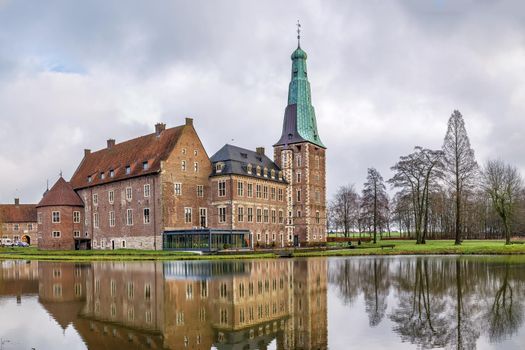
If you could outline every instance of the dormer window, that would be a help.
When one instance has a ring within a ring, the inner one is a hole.
[[[247,159],[248,156],[247,153],[240,153],[242,158]]]
[[[87,182],[90,183],[92,182],[92,177],[90,176],[87,177]]]
[[[259,176],[261,175],[261,167],[259,166],[257,166],[256,171],[256,175]]]
[[[143,169],[143,170],[147,170],[149,169],[149,165],[147,161],[145,161],[142,163]]]
[[[115,174],[114,170],[112,168],[109,172],[110,179],[111,178],[113,178]]]
[[[247,172],[248,174],[252,174],[252,166],[253,165],[249,164],[247,166]]]
[[[221,173],[224,168],[224,163],[220,162],[218,163],[217,163],[215,167],[216,173]]]
[[[106,173],[102,172],[100,174],[100,179],[103,180],[105,179],[105,174]]]
[[[128,164],[125,168],[125,174],[128,175],[131,173],[131,166],[129,165]]]
[[[273,168],[271,171],[271,178],[274,179],[275,179],[275,171]]]
[[[265,167],[263,171],[263,173],[264,177],[268,177],[268,169]]]
[[[283,179],[283,172],[281,171],[279,171],[279,175],[277,176],[279,176],[279,180],[282,181]]]

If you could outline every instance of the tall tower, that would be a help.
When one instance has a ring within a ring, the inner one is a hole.
[[[283,171],[283,175],[289,184],[287,190],[287,208],[288,213],[286,229],[289,243],[305,245],[313,245],[326,241],[326,174],[325,159],[326,149],[318,134],[314,107],[311,102],[311,91],[307,73],[307,54],[301,48],[298,34],[298,48],[291,54],[292,65],[291,80],[288,93],[288,102],[285,112],[281,138],[274,146],[274,159]]]

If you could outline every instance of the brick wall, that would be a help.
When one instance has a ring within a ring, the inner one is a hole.
[[[37,215],[41,218],[41,222],[38,223],[38,247],[41,249],[68,250],[75,249],[74,232],[78,231],[82,233],[83,226],[82,222],[83,216],[83,207],[57,206],[50,206],[48,207],[41,207],[37,208]],[[60,212],[60,223],[52,223],[52,212]],[[73,223],[73,212],[79,211],[81,218],[80,223]],[[60,232],[60,237],[53,237],[53,231]]]

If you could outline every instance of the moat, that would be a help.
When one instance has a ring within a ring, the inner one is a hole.
[[[525,257],[488,257],[425,256],[421,257],[369,257],[228,261],[118,262],[66,263],[27,261],[0,261],[0,349],[290,349],[415,349],[419,348],[492,349],[521,349],[525,339],[524,315],[525,277]]]

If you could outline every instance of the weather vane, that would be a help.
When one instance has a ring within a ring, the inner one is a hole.
[[[300,39],[301,25],[298,19],[297,21],[297,33],[298,45],[300,48]]]

